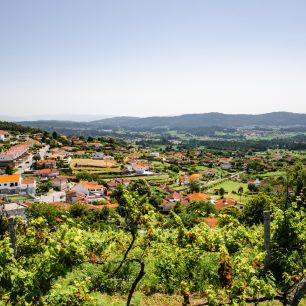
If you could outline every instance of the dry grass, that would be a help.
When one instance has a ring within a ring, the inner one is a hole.
[[[87,167],[100,168],[117,168],[118,166],[117,162],[114,160],[103,160],[85,159],[72,159],[70,163],[71,168],[74,169]]]

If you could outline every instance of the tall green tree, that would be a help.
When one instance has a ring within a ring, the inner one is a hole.
[[[259,193],[259,194],[248,201],[245,206],[243,212],[243,217],[245,222],[250,225],[262,223],[263,221],[263,213],[265,210],[269,210],[272,208],[272,204],[270,198],[264,194],[263,193]]]

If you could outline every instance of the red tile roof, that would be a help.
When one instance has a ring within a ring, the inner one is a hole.
[[[188,194],[187,197],[191,200],[195,200],[199,201],[208,200],[209,198],[209,196],[205,194],[201,193],[191,193],[193,194]]]

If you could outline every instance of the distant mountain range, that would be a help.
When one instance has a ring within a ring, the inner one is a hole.
[[[85,122],[75,121],[51,120],[27,121],[19,122],[24,125],[49,130],[62,128],[77,129],[116,129],[147,130],[165,128],[177,130],[185,130],[187,131],[201,128],[212,127],[232,128],[260,126],[261,127],[285,127],[302,126],[306,127],[306,114],[302,114],[286,112],[275,112],[257,115],[241,114],[227,114],[212,112],[213,113],[195,114],[188,114],[177,116],[151,117],[144,118],[134,117],[115,117]]]

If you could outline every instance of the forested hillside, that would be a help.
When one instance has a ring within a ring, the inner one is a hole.
[[[148,129],[165,128],[187,131],[202,130],[209,127],[235,128],[240,127],[262,126],[275,127],[306,126],[306,114],[299,114],[284,112],[276,112],[259,115],[234,115],[218,113],[194,114],[188,114],[179,116],[149,117],[145,118],[129,117],[117,117],[88,122],[56,121],[57,120],[41,121],[35,121],[21,122],[25,125],[43,129],[58,128],[73,128],[96,129],[116,129],[120,128],[136,130]]]
[[[42,132],[41,130],[37,128],[33,128],[19,124],[11,122],[4,121],[0,121],[0,130],[14,131],[25,132],[34,132],[32,133],[38,132]]]

